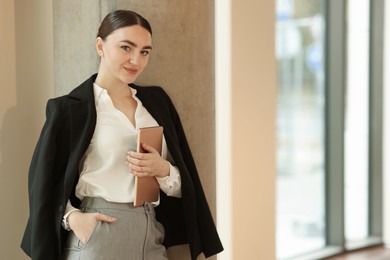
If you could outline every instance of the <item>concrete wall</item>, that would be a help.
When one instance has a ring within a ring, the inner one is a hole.
[[[115,1],[107,1],[85,0],[81,1],[73,0],[71,1],[60,0],[53,1],[54,55],[54,66],[55,96],[66,94],[92,74],[97,72],[99,64],[99,57],[96,52],[95,47],[95,42],[97,31],[101,21],[108,12],[115,9]]]

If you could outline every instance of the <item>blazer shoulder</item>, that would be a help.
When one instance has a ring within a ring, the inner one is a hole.
[[[47,103],[47,109],[60,109],[58,110],[66,109],[73,105],[74,104],[86,102],[94,101],[93,83],[96,77],[96,74],[94,74],[80,85],[76,87],[67,94],[49,99]]]
[[[47,110],[61,110],[68,109],[72,104],[80,102],[79,101],[79,99],[73,97],[68,94],[67,95],[59,96],[60,97],[55,97],[48,99],[46,107]]]
[[[93,75],[78,86],[72,90],[69,94],[64,96],[70,99],[83,100],[89,100],[94,99],[94,95],[93,84],[95,82],[97,75],[98,74],[95,74]]]
[[[130,84],[131,87],[137,90],[137,92],[136,96],[141,99],[142,102],[152,102],[156,104],[161,105],[165,104],[171,106],[173,106],[171,99],[167,93],[162,87],[158,86],[142,86],[142,87],[132,84]]]
[[[164,89],[160,86],[142,86],[134,84],[129,84],[129,86],[137,90],[137,93],[146,94],[154,94],[167,95]]]

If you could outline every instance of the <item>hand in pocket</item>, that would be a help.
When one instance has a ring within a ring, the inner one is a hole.
[[[78,239],[84,244],[86,244],[94,229],[98,221],[109,222],[115,222],[117,219],[113,217],[106,215],[98,213],[85,213],[78,211],[76,211],[71,213],[68,217],[69,226],[75,234]]]

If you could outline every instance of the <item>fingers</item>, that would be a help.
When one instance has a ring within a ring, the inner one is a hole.
[[[138,167],[143,167],[147,165],[147,160],[149,159],[145,154],[132,152],[128,152],[128,155],[126,156],[127,162],[128,162],[133,165],[140,166]]]
[[[125,158],[127,158],[126,164],[129,168],[130,172],[137,176],[139,176],[139,173],[143,173],[145,175],[149,172],[149,168],[146,167],[147,162],[144,160],[137,159],[129,155]]]
[[[112,223],[110,222],[114,222],[118,219],[117,218],[110,216],[98,213],[96,213],[95,218],[98,221],[108,222]]]
[[[152,175],[155,170],[158,160],[160,160],[161,159],[159,155],[154,154],[150,153],[148,154],[144,153],[128,152],[128,154],[126,157],[127,160],[125,162],[126,164],[129,168],[131,173],[135,175],[140,177]]]
[[[152,157],[160,156],[159,152],[153,148],[154,147],[148,145],[144,143],[142,143],[142,148],[147,152],[137,152],[129,151],[128,154],[131,157],[140,160],[144,160],[148,159]]]
[[[136,176],[139,177],[153,176],[153,170],[151,168],[147,167],[138,166],[134,164],[128,163],[127,164],[131,173]]]
[[[158,153],[157,150],[145,143],[140,144],[142,145],[142,147],[146,152],[151,153]]]
[[[99,221],[104,222],[114,222],[118,219],[113,217],[99,213],[88,213],[76,212],[69,215],[69,224],[71,228],[79,240],[84,244],[87,242],[95,227],[97,222]]]
[[[169,162],[161,157],[159,153],[153,148],[146,144],[142,144],[144,149],[150,151],[147,153],[139,153],[131,151],[127,153],[125,164],[129,167],[130,172],[134,175],[138,177],[154,176],[159,177],[164,177],[169,175]]]

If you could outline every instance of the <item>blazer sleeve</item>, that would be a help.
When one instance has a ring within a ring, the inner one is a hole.
[[[34,260],[58,259],[58,246],[55,242],[59,240],[56,234],[56,226],[61,223],[55,223],[55,212],[53,209],[55,193],[54,190],[56,178],[55,168],[57,152],[57,137],[61,128],[60,122],[63,122],[59,104],[54,98],[48,101],[46,108],[46,119],[33,155],[29,170],[28,179],[29,209],[30,214],[26,230],[23,238],[22,245],[23,250]]]

